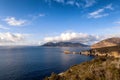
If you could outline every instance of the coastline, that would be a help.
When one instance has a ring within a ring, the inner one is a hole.
[[[120,46],[114,46],[110,47],[106,47],[102,48],[91,49],[86,51],[78,52],[80,53],[74,52],[75,54],[79,54],[81,53],[82,55],[91,56],[91,55],[96,57],[90,61],[84,62],[80,64],[76,65],[75,65],[71,67],[67,70],[64,72],[62,72],[58,74],[52,73],[50,77],[47,77],[43,80],[120,80],[120,57],[119,50],[120,52],[119,48]],[[94,76],[95,75],[97,76]]]
[[[92,48],[88,50],[85,50],[78,52],[73,51],[73,52],[67,50],[63,52],[66,54],[78,54],[88,56],[93,56],[106,57],[111,57],[120,58],[120,53],[119,55],[120,49],[119,51],[120,47],[120,46],[112,46],[108,47],[96,48]]]
[[[47,77],[43,80],[120,80],[120,65],[117,64],[120,64],[120,59],[116,58],[111,58],[113,57],[109,58],[103,57],[98,57],[94,59],[93,60],[81,63],[82,64],[75,65],[71,67],[67,70],[64,72],[58,74],[52,73],[50,77]]]

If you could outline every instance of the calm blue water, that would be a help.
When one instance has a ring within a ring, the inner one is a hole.
[[[69,54],[67,55],[63,53],[64,50],[79,51],[83,49],[77,48],[64,48],[66,47],[61,48],[57,48],[41,47],[37,47],[33,46],[35,47],[0,47],[0,80],[42,80],[45,76],[49,76],[52,72],[59,73],[64,71],[68,69],[70,66],[93,59],[93,57],[80,55],[78,54],[72,55],[74,54]]]

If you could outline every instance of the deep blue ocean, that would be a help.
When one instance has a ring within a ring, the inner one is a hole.
[[[0,80],[44,80],[42,79],[46,76],[51,76],[49,75],[53,72],[58,73],[62,72],[66,70],[71,66],[75,65],[76,64],[80,64],[82,62],[88,61],[94,58],[91,56],[87,56],[76,54],[64,54],[63,52],[64,50],[77,51],[83,50],[83,48],[72,48],[64,47],[60,48],[46,47],[30,46],[28,47],[0,47]],[[84,49],[86,49],[85,47]]]

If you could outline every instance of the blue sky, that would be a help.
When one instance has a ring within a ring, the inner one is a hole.
[[[62,41],[68,41],[85,43],[86,44],[90,44],[98,41],[105,38],[112,37],[119,37],[120,35],[120,15],[119,17],[120,11],[120,0],[0,0],[0,45],[31,45],[40,44],[46,42],[53,41],[57,42]]]

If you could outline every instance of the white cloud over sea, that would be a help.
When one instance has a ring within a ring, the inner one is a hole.
[[[27,34],[13,33],[8,32],[4,33],[0,33],[0,45],[19,45],[24,43],[25,39],[25,38],[27,35]]]
[[[100,35],[92,35],[84,33],[70,32],[66,32],[64,33],[59,34],[61,35],[50,37],[46,37],[44,38],[44,42],[77,42],[85,44],[92,44],[107,38],[116,37],[120,37],[120,34],[114,34]]]

